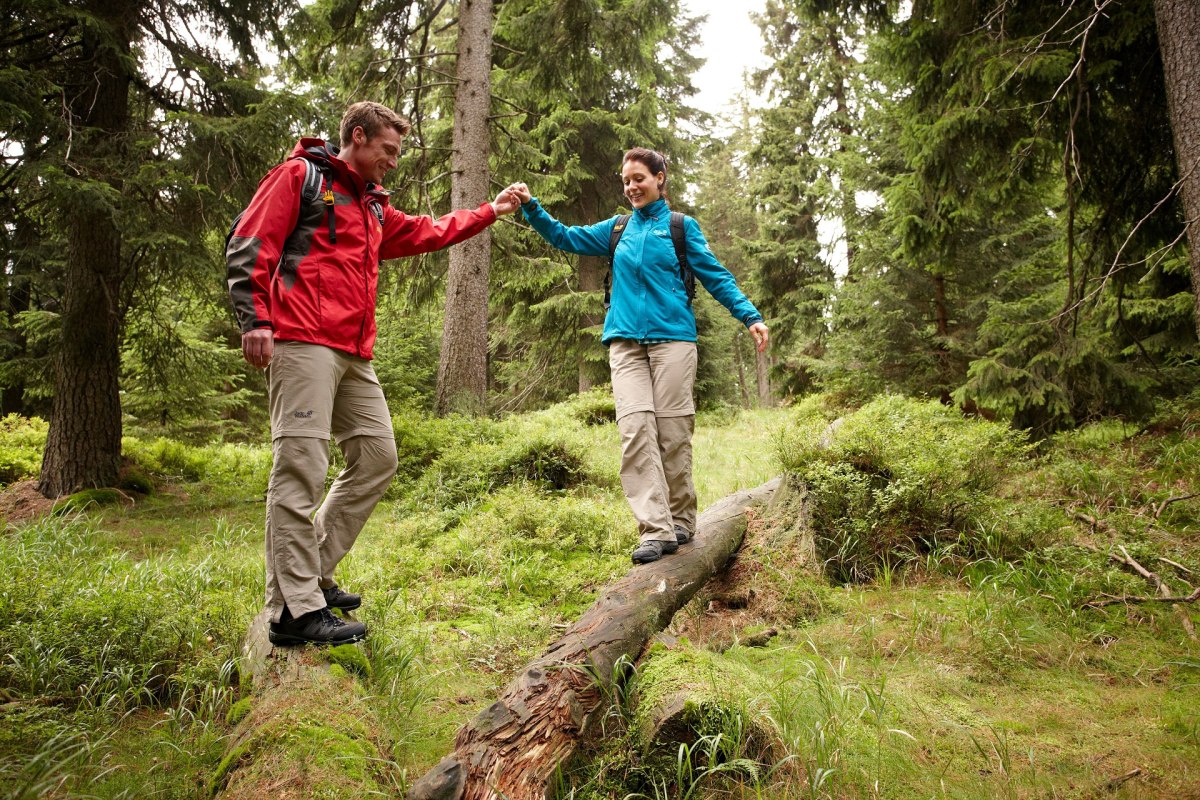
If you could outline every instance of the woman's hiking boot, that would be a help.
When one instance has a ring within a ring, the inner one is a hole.
[[[294,619],[285,606],[280,622],[270,624],[268,637],[271,644],[278,646],[287,646],[303,644],[339,645],[360,641],[368,635],[366,627],[362,622],[344,620],[334,615],[328,607],[309,612]]]
[[[676,552],[679,544],[674,540],[665,541],[655,540],[641,542],[632,554],[632,561],[636,564],[642,564],[657,561],[664,555]]]
[[[335,584],[327,588],[321,590],[328,607],[339,609],[343,611],[350,611],[361,607],[361,595],[346,592],[342,590]]]
[[[677,540],[677,543],[681,545],[690,542],[693,538],[693,534],[686,529],[681,525],[675,524],[673,529]]]

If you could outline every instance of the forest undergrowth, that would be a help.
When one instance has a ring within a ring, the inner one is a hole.
[[[559,778],[558,794],[577,798],[1200,797],[1200,648],[1192,631],[1198,603],[1161,603],[1158,587],[1132,564],[1157,575],[1172,596],[1186,596],[1200,583],[1200,402],[1164,407],[1150,424],[1101,421],[1035,444],[999,424],[962,417],[936,404],[886,396],[851,410],[818,396],[783,410],[711,412],[698,419],[695,461],[701,506],[786,471],[787,493],[752,521],[734,565],[683,609],[615,696],[598,741]],[[269,452],[263,445],[192,446],[168,440],[126,440],[125,487],[112,495],[80,495],[43,516],[9,522],[0,540],[0,788],[0,797],[209,798],[235,726],[256,701],[238,666],[239,642],[262,596],[261,514]],[[397,796],[449,749],[455,731],[586,608],[602,587],[626,572],[636,533],[616,480],[617,442],[610,398],[593,392],[551,409],[501,420],[395,418],[402,472],[338,573],[341,585],[364,593],[365,659],[345,676],[356,706],[367,710],[388,758],[357,770],[336,796]],[[0,464],[15,485],[37,465],[38,423],[9,418],[0,427]],[[656,739],[647,716],[665,696],[687,694],[686,730]],[[298,765],[293,779],[313,798],[332,793]]]

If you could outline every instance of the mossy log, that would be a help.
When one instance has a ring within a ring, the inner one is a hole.
[[[741,758],[751,758],[761,762],[770,762],[781,737],[765,706],[770,688],[763,679],[742,663],[702,649],[681,646],[673,650],[659,649],[639,667],[632,729],[643,757],[650,758],[656,753],[673,762],[680,744],[692,746],[703,737],[722,736],[722,748]]]
[[[380,744],[379,726],[355,676],[369,673],[369,662],[354,644],[330,648],[303,647],[273,648],[267,640],[268,621],[264,611],[251,625],[243,645],[243,669],[253,692],[231,710],[231,722],[238,724],[233,742],[210,781],[210,793],[226,800],[259,800],[283,798],[396,796],[401,780]]]
[[[510,800],[542,800],[555,774],[575,753],[590,722],[604,713],[622,659],[636,660],[652,636],[664,629],[674,615],[727,561],[743,540],[746,508],[767,503],[781,482],[778,478],[761,486],[726,497],[699,515],[695,539],[675,554],[654,563],[634,567],[625,577],[608,587],[590,609],[502,692],[501,698],[458,731],[453,751],[413,785],[411,800],[481,800],[504,797]]]

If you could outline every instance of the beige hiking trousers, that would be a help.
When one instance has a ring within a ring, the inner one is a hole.
[[[278,622],[285,603],[294,618],[326,606],[321,590],[334,584],[333,571],[349,550],[397,470],[397,454],[392,425],[384,395],[369,361],[320,345],[289,341],[277,342],[267,375],[272,435],[273,463],[267,492],[266,515],[266,605],[271,621]],[[330,438],[337,440],[347,464],[325,493]]]
[[[692,439],[695,415],[693,392],[697,364],[696,345],[692,342],[669,342],[644,345],[626,340],[614,340],[609,347],[609,358],[622,456],[620,474],[623,490],[638,525],[641,541],[674,541],[674,525],[680,525],[690,533],[694,533],[697,501],[692,478]]]

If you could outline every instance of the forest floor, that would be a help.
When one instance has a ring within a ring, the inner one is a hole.
[[[1200,580],[1200,417],[1184,409],[1146,430],[1104,421],[1038,446],[1010,449],[985,422],[949,428],[919,405],[907,401],[853,414],[863,421],[827,456],[811,453],[812,434],[836,413],[809,402],[795,409],[700,414],[694,444],[700,507],[786,471],[810,487],[816,542],[799,534],[794,504],[754,518],[734,567],[684,608],[645,659],[588,756],[563,776],[559,793],[576,797],[1029,797],[1200,798],[1200,646],[1191,630],[1200,607],[1156,601],[1156,586],[1129,567],[1136,560],[1183,596]],[[238,643],[261,600],[265,447],[224,445],[196,448],[161,440],[126,443],[131,459],[152,477],[157,491],[137,502],[12,521],[0,536],[0,565],[8,578],[0,597],[0,797],[208,798],[235,723],[254,700],[238,677]],[[590,604],[600,589],[626,572],[636,534],[616,481],[617,437],[597,394],[546,411],[505,420],[398,422],[402,475],[339,570],[339,583],[365,597],[359,618],[372,629],[353,697],[386,752],[361,785],[396,796],[449,750],[454,733]],[[697,720],[688,742],[639,740],[638,711],[665,685],[722,698],[721,713]]]

